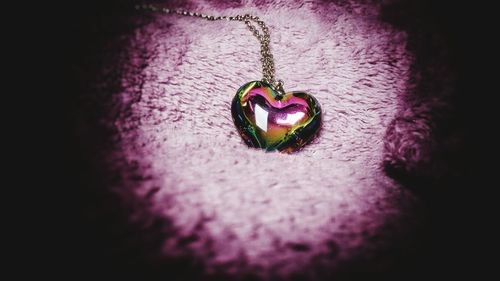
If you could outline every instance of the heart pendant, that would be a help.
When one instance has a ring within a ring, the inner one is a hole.
[[[260,148],[270,151],[277,150],[281,152],[290,153],[299,150],[306,144],[312,140],[319,130],[321,123],[321,109],[317,100],[312,96],[304,92],[297,91],[288,93],[281,95],[267,83],[259,81],[252,81],[239,88],[232,102],[231,110],[234,123],[246,144],[252,147]]]

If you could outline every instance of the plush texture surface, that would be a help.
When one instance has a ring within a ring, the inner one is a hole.
[[[239,87],[247,82],[261,78],[259,44],[242,22],[208,22],[198,19],[147,13],[139,15],[127,37],[110,42],[110,49],[119,49],[118,59],[103,63],[96,87],[112,96],[113,108],[100,121],[113,129],[113,150],[105,153],[107,169],[117,178],[110,187],[128,205],[130,222],[149,228],[153,222],[160,221],[154,249],[148,250],[155,259],[187,258],[200,261],[203,277],[216,273],[231,277],[251,274],[263,279],[303,275],[311,279],[319,279],[342,270],[342,266],[361,260],[373,260],[393,245],[406,245],[405,236],[418,226],[419,199],[386,174],[385,168],[390,167],[411,172],[419,169],[419,162],[428,163],[432,150],[425,150],[430,131],[432,103],[421,103],[418,111],[408,102],[419,87],[414,75],[415,54],[407,46],[407,33],[379,20],[380,5],[369,2],[364,3],[350,2],[255,1],[233,2],[194,1],[169,5],[214,14],[232,15],[248,13],[257,15],[267,23],[270,29],[277,76],[285,81],[285,91],[302,90],[315,96],[322,106],[324,117],[320,136],[297,154],[268,153],[246,147],[231,121],[230,102]],[[383,270],[395,261],[381,259],[372,270]]]

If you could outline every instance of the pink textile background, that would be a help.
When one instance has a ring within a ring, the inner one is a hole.
[[[269,274],[285,275],[301,270],[316,258],[330,267],[366,251],[378,250],[369,241],[387,224],[404,216],[404,206],[413,204],[414,198],[386,176],[381,167],[384,153],[384,135],[399,106],[398,102],[410,90],[409,73],[412,56],[405,48],[406,34],[376,20],[377,10],[374,6],[354,5],[350,10],[338,5],[286,1],[260,5],[251,3],[232,8],[196,1],[188,9],[228,15],[248,13],[258,15],[270,26],[277,78],[283,78],[287,90],[304,90],[316,96],[324,111],[324,122],[320,137],[299,153],[291,155],[264,152],[246,147],[234,128],[230,113],[230,102],[237,89],[246,82],[261,78],[259,44],[242,23],[230,22],[207,22],[197,19],[154,14],[151,22],[138,30],[128,49],[132,68],[139,69],[144,83],[136,84],[126,76],[122,80],[125,90],[119,93],[121,100],[129,100],[138,90],[140,97],[115,121],[120,133],[121,147],[128,162],[138,162],[142,174],[150,174],[150,180],[125,182],[139,200],[154,191],[150,199],[152,212],[170,219],[177,232],[173,237],[165,236],[162,252],[168,256],[190,253],[207,263],[207,272],[223,267],[226,272],[258,272],[265,276]]]
[[[155,248],[148,250],[154,260],[185,258],[199,262],[205,275],[220,274],[231,277],[252,274],[261,279],[286,278],[301,274],[311,280],[323,278],[327,274],[343,271],[344,266],[360,260],[370,260],[372,271],[382,271],[396,261],[376,258],[390,247],[412,245],[404,238],[419,227],[421,200],[386,173],[387,165],[418,174],[421,162],[425,166],[432,162],[432,121],[431,112],[441,104],[439,95],[434,95],[430,101],[412,98],[422,77],[415,69],[416,54],[407,46],[409,36],[406,32],[380,20],[381,4],[370,1],[174,1],[167,5],[217,15],[254,14],[264,20],[271,30],[271,46],[275,60],[277,78],[285,80],[285,90],[304,90],[318,98],[324,113],[321,135],[299,153],[288,155],[269,153],[249,148],[243,143],[231,120],[230,103],[237,89],[247,82],[261,78],[259,44],[243,23],[222,21],[208,22],[200,19],[139,12],[127,36],[116,38],[108,47],[117,52],[118,59],[102,62],[97,87],[111,96],[112,106],[100,122],[113,129],[113,150],[105,151],[105,170],[114,176],[110,189],[117,194],[130,211],[129,223],[144,226],[144,236],[148,236],[147,229],[158,222],[162,226],[155,228]]]

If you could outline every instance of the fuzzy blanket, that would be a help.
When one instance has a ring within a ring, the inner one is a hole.
[[[119,85],[107,92],[115,105],[101,121],[114,129],[114,148],[104,153],[107,167],[119,180],[109,187],[130,207],[129,221],[149,229],[154,222],[158,222],[156,248],[148,250],[156,260],[186,258],[200,263],[200,276],[219,274],[229,277],[252,275],[260,279],[287,278],[299,275],[317,279],[339,272],[357,262],[381,258],[366,270],[382,270],[393,262],[378,255],[397,245],[407,245],[404,237],[417,226],[419,200],[386,173],[387,167],[408,172],[415,171],[420,163],[429,163],[431,152],[424,149],[429,142],[432,105],[411,97],[418,89],[419,77],[414,67],[416,56],[407,45],[408,33],[380,20],[381,5],[369,2],[329,1],[192,1],[167,5],[217,15],[256,14],[269,25],[277,78],[285,80],[285,90],[304,90],[318,99],[325,114],[320,136],[301,151],[290,155],[267,153],[247,147],[238,134],[231,119],[230,102],[239,87],[246,82],[261,79],[259,44],[243,23],[222,21],[208,22],[201,19],[137,11],[134,29],[109,44],[119,51],[118,59],[103,63],[97,88],[109,89],[110,80]]]

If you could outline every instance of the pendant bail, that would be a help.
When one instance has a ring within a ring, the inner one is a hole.
[[[281,97],[285,95],[285,91],[283,87],[284,83],[280,78],[279,80],[274,83],[273,88],[277,91],[280,96]]]

